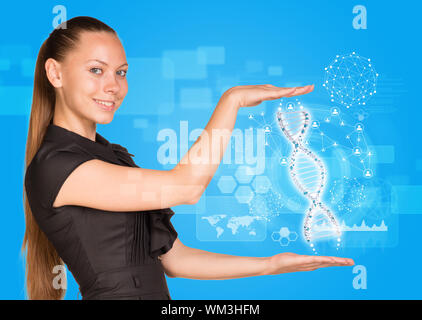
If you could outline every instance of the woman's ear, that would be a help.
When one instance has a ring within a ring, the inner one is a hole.
[[[60,64],[55,60],[52,58],[48,58],[45,64],[46,73],[47,77],[50,82],[55,88],[59,88],[62,87],[62,81]]]

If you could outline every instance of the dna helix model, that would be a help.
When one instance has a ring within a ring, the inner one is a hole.
[[[289,167],[289,173],[294,184],[305,197],[309,199],[311,206],[307,209],[303,224],[303,233],[306,240],[316,255],[315,241],[324,238],[337,238],[336,245],[336,249],[340,248],[341,238],[341,228],[333,214],[322,201],[321,199],[326,179],[326,170],[322,161],[310,150],[305,146],[304,139],[309,128],[310,117],[308,112],[303,110],[297,111],[277,112],[277,119],[280,128],[288,140],[293,146],[293,150],[290,158]]]

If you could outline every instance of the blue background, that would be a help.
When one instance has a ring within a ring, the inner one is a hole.
[[[0,299],[24,299],[24,266],[20,252],[24,231],[24,218],[22,200],[25,146],[32,90],[34,64],[40,45],[52,30],[53,7],[58,4],[66,6],[68,19],[80,15],[93,16],[107,23],[117,31],[124,45],[129,62],[129,95],[111,124],[98,127],[98,131],[110,141],[124,145],[134,154],[136,163],[147,168],[169,168],[158,163],[156,155],[160,143],[156,139],[157,132],[163,128],[178,129],[179,121],[188,120],[190,129],[204,127],[221,95],[227,88],[237,85],[270,83],[278,86],[316,84],[315,91],[302,99],[309,102],[328,103],[328,97],[322,85],[323,70],[337,54],[347,54],[354,51],[365,57],[370,57],[380,75],[376,96],[369,101],[367,108],[371,116],[366,124],[367,132],[373,144],[394,146],[394,160],[377,166],[377,176],[386,180],[399,190],[395,209],[399,222],[395,227],[399,237],[394,246],[367,248],[344,248],[340,255],[353,258],[357,264],[367,268],[367,290],[354,290],[352,267],[339,267],[289,274],[218,281],[168,278],[172,299],[421,299],[420,248],[418,244],[422,219],[421,185],[422,165],[419,128],[422,113],[417,95],[420,91],[420,5],[413,1],[250,1],[110,1],[14,2],[1,4],[0,25],[2,32],[0,43],[0,129],[3,147],[1,162],[3,221],[1,225],[2,262],[0,266]],[[268,256],[284,251],[309,254],[299,243],[283,248],[270,240],[251,242],[198,241],[196,234],[196,215],[175,207],[176,215],[171,220],[185,245],[213,252],[246,256]],[[353,7],[359,4],[367,6],[367,30],[356,30],[352,27]],[[194,63],[195,53],[210,47],[219,49],[209,51],[209,61],[201,64]],[[156,79],[161,61],[174,62],[164,79]],[[68,272],[69,284],[66,299],[77,299],[77,285]],[[268,70],[272,65],[281,67],[282,73],[277,75]],[[246,113],[240,113],[237,125],[242,128]],[[270,108],[264,104],[255,109]]]

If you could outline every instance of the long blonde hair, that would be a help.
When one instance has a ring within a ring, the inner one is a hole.
[[[47,59],[52,58],[58,61],[62,61],[69,50],[76,47],[81,32],[86,31],[96,32],[101,31],[116,33],[111,27],[92,17],[75,17],[63,23],[52,31],[47,39],[43,43],[38,54],[35,69],[33,95],[26,146],[25,161],[25,171],[41,145],[47,128],[54,115],[56,97],[55,90],[47,78],[45,67]],[[26,228],[21,252],[25,257],[26,288],[28,299],[63,299],[65,295],[65,289],[54,289],[53,284],[53,266],[64,264],[54,247],[34,219],[26,194],[25,185],[24,186],[23,198]]]

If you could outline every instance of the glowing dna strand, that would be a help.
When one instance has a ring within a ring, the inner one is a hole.
[[[289,172],[293,182],[301,192],[305,196],[310,200],[310,208],[307,209],[303,227],[304,237],[316,253],[313,242],[317,239],[331,237],[337,237],[337,250],[340,245],[341,228],[332,212],[322,203],[321,198],[325,183],[326,177],[326,170],[322,161],[311,151],[304,146],[303,141],[309,126],[310,118],[308,112],[302,111],[277,112],[277,118],[280,128],[287,138],[292,144],[294,148],[290,157]]]

